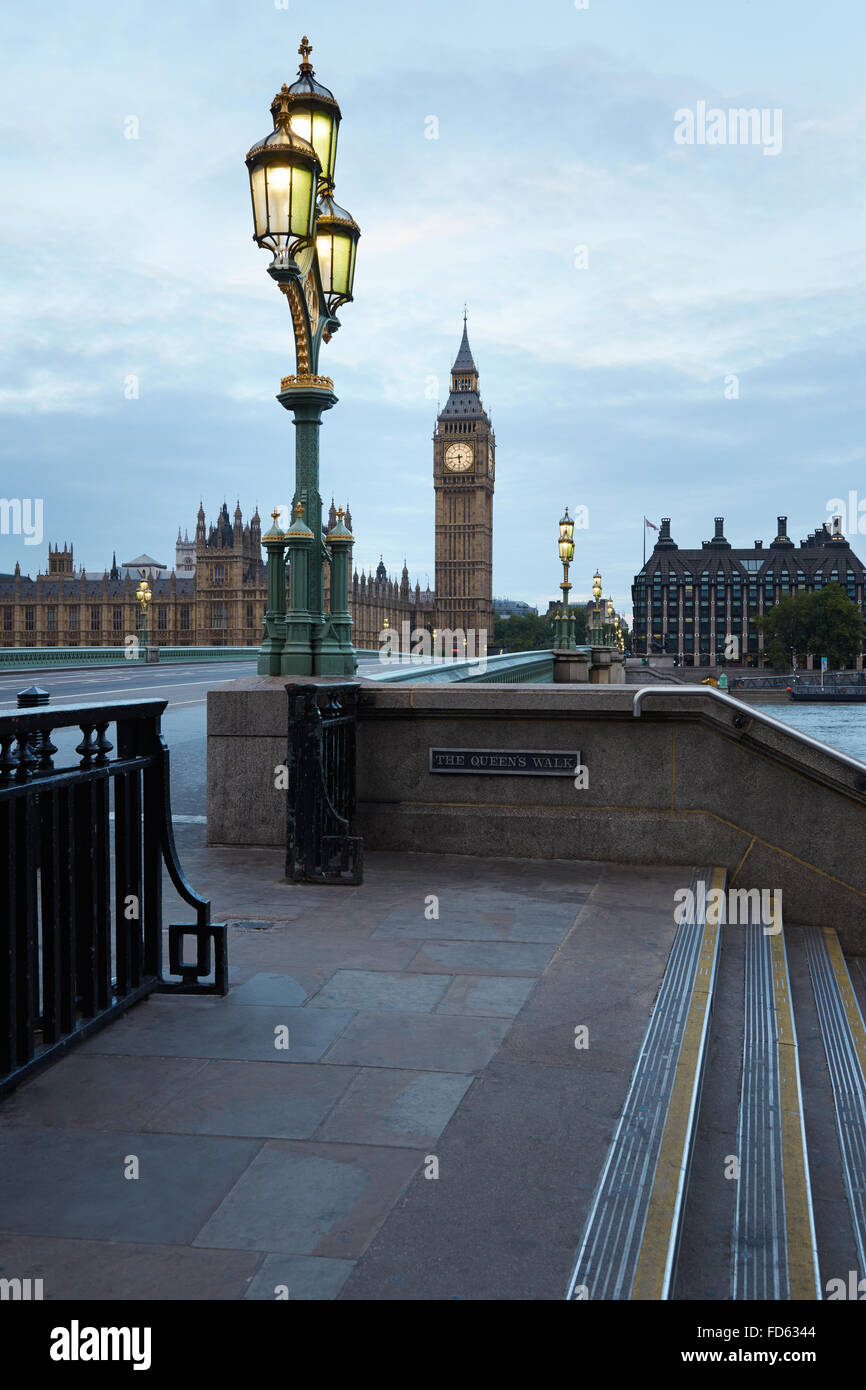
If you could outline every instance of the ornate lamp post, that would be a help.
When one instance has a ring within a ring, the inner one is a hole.
[[[261,674],[352,675],[357,666],[348,611],[348,576],[353,538],[340,519],[324,539],[322,528],[322,501],[319,489],[319,430],[323,412],[337,403],[331,378],[318,374],[319,349],[341,327],[335,310],[351,300],[359,229],[352,217],[333,200],[334,176],[340,109],[332,93],[317,81],[308,56],[312,50],[305,35],[301,42],[298,78],[291,86],[283,85],[270,106],[275,129],[249,151],[246,160],[250,180],[255,242],[273,254],[268,271],[289,303],[295,347],[296,372],[283,378],[277,400],[293,414],[295,429],[295,484],[292,505],[293,523],[284,534],[275,524],[263,539],[268,557],[268,608],[258,669]],[[330,612],[324,612],[324,563],[331,563]],[[290,603],[285,609],[285,558],[289,565]]]
[[[564,515],[559,524],[558,551],[563,567],[563,578],[560,584],[562,592],[562,605],[554,620],[554,644],[559,649],[573,649],[575,645],[572,616],[570,612],[568,594],[571,587],[568,577],[569,567],[573,559],[574,553],[573,531],[574,525],[566,506]]]
[[[152,598],[152,592],[146,579],[141,579],[136,591],[136,598],[141,608],[141,619],[139,633],[139,645],[146,650],[148,643],[147,614],[147,608]]]
[[[592,591],[595,602],[594,617],[594,622],[591,637],[591,641],[593,645],[602,645],[602,633],[599,623],[600,619],[599,604],[603,592],[601,575],[597,569],[594,576]]]
[[[613,620],[615,615],[613,601],[609,600],[607,606],[607,614],[608,622],[605,637],[606,645],[614,645],[615,638],[614,631]]]

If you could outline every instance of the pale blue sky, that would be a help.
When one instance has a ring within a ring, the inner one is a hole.
[[[364,4],[104,3],[47,9],[24,7],[0,20],[3,207],[0,211],[0,437],[3,497],[44,498],[44,544],[0,534],[0,571],[45,566],[48,540],[71,541],[88,570],[147,551],[171,564],[178,524],[192,530],[200,495],[210,518],[224,500],[266,513],[292,494],[293,429],[273,396],[293,363],[287,306],[265,273],[268,257],[253,245],[244,153],[270,127],[269,100],[296,71],[299,36],[309,33],[317,76],[335,91],[343,110],[335,194],[362,226],[354,301],[321,361],[341,399],[322,429],[322,494],[351,502],[359,570],[379,560],[433,582],[432,376],[444,395],[468,300],[470,337],[497,435],[494,593],[543,602],[557,591],[556,524],[564,504],[589,508],[590,530],[577,533],[573,596],[587,595],[596,566],[624,610],[642,551],[642,516],[671,515],[673,536],[685,547],[710,537],[717,512],[734,544],[770,539],[783,512],[795,540],[824,520],[829,498],[866,493],[863,393],[866,8],[857,0],[604,0],[513,3]],[[674,113],[698,104],[782,110],[782,151],[774,158],[755,146],[677,146]],[[724,399],[727,374],[739,375],[739,400]],[[124,379],[139,376],[140,399],[124,399]],[[140,139],[123,138],[128,115],[139,118]],[[439,118],[439,140],[424,138],[429,115]],[[576,268],[575,247],[588,247],[588,267]]]

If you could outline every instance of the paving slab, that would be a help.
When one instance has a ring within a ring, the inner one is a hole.
[[[513,1017],[518,1014],[536,983],[536,978],[491,976],[485,977],[462,975],[454,977],[448,990],[436,1009],[436,1013]]]
[[[487,1065],[501,1043],[510,1025],[509,1020],[373,1011],[358,1013],[326,1055],[326,1062],[352,1065],[466,1073],[477,1072]]]
[[[556,953],[552,946],[505,942],[467,942],[427,940],[413,956],[405,969],[412,972],[433,972],[446,970],[450,973],[526,976],[530,974],[541,975]]]
[[[424,1157],[415,1150],[362,1146],[267,1142],[194,1240],[194,1246],[262,1250],[272,1253],[324,1255],[353,1260],[361,1254]]]
[[[178,1092],[183,1091],[208,1065],[201,1059],[114,1056],[83,1053],[79,1050],[66,1057],[61,1064],[48,1068],[5,1099],[0,1106],[0,1129],[10,1126],[27,1126],[100,1130],[127,1130],[144,1129],[149,1119]]]
[[[318,1061],[352,1018],[352,1013],[344,1010],[315,1010],[277,1005],[252,1005],[230,1008],[220,999],[198,999],[193,1007],[181,998],[162,1000],[151,997],[81,1046],[84,1053],[176,1056],[254,1060],[283,1064],[300,1061]],[[289,1046],[285,1049],[275,1047],[276,1028],[288,1027]]]
[[[424,939],[434,934],[440,940],[504,941],[558,944],[567,934],[585,898],[585,894],[571,902],[528,903],[514,895],[490,893],[481,889],[473,893],[444,890],[439,894],[438,917],[431,919],[425,916],[424,905],[390,912],[373,933],[374,940],[389,937],[414,937]]]
[[[131,1133],[102,1133],[52,1129],[12,1128],[0,1131],[0,1231],[130,1241],[189,1243],[227,1192],[233,1186],[261,1147],[257,1140]],[[138,1159],[139,1178],[126,1178],[131,1155]]]
[[[303,1004],[312,990],[291,976],[269,972],[257,972],[237,987],[231,990],[225,1001],[228,1005],[277,1005],[298,1006]]]
[[[321,1257],[276,1255],[267,1255],[244,1296],[246,1300],[272,1301],[277,1300],[332,1300],[336,1297],[354,1267],[354,1261]]]
[[[440,1136],[472,1082],[471,1075],[398,1070],[387,1068],[362,1068],[315,1135],[320,1140],[426,1148]]]
[[[300,1063],[276,1065],[266,1062],[241,1062],[222,1060],[207,1062],[191,1083],[156,1110],[144,1127],[149,1131],[194,1134],[215,1134],[269,1138],[302,1139],[310,1138],[340,1099],[357,1074],[356,1068]]]
[[[170,1300],[225,1301],[243,1298],[263,1260],[260,1253],[234,1250],[195,1250],[189,1246],[10,1234],[0,1234],[0,1277],[42,1278],[44,1300],[157,1301]]]
[[[413,1013],[431,1011],[441,1000],[451,981],[451,975],[406,976],[393,972],[379,972],[342,970],[336,972],[310,1001],[310,1008],[338,1008],[356,1010],[405,1010]]]

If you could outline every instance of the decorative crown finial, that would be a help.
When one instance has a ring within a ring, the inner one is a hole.
[[[342,523],[344,515],[344,510],[341,506],[337,510],[337,517],[339,522]]]
[[[303,510],[304,510],[302,502],[299,499],[295,506],[294,510],[296,518],[300,518],[303,514]]]
[[[299,47],[298,52],[302,59],[300,67],[300,71],[312,71],[312,66],[309,61],[309,55],[312,50],[312,45],[310,45],[307,36],[303,36]]]
[[[275,507],[275,508],[271,514],[275,527],[278,521],[280,513],[279,514],[279,509]]]

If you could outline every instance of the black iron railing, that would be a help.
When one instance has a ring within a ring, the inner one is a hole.
[[[171,821],[169,753],[159,727],[166,700],[66,707],[43,706],[0,715],[0,837],[6,882],[0,886],[0,1095],[39,1067],[153,991],[226,994],[227,988],[226,925],[210,923],[210,902],[195,894],[178,862]],[[162,864],[181,898],[195,908],[196,923],[168,925],[169,977],[163,978]],[[56,738],[66,729],[80,730],[77,766],[55,768]],[[196,939],[196,961],[188,964],[182,956],[185,935]],[[114,725],[115,743],[107,736]]]
[[[357,681],[322,684],[291,684],[287,686],[289,708],[287,765],[288,769],[286,877],[295,882],[359,884],[363,877],[363,841],[350,833],[355,807],[356,747],[357,708],[360,686]]]

